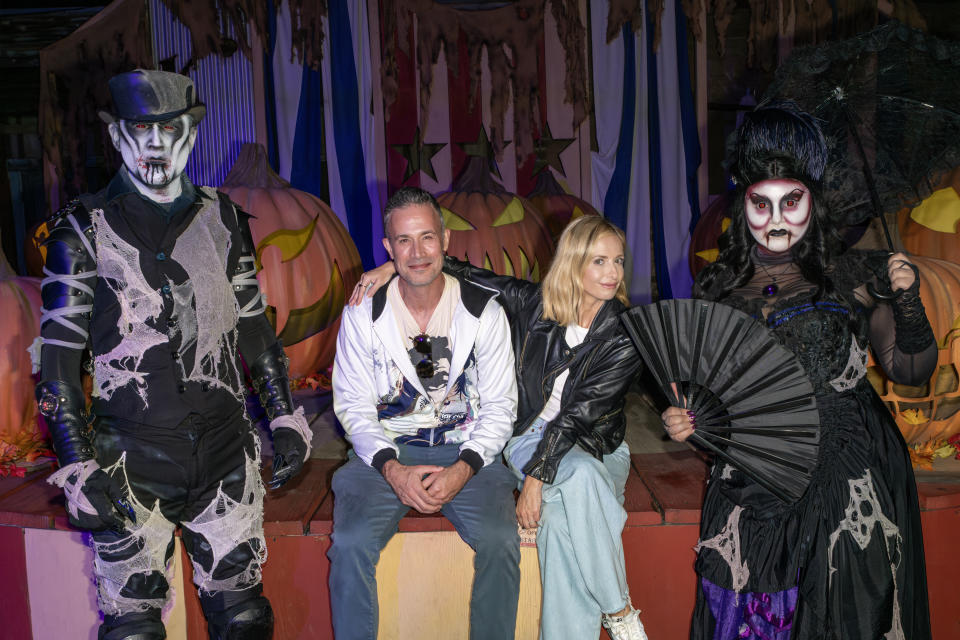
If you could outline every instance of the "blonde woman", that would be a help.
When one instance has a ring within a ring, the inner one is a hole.
[[[575,219],[562,233],[553,262],[541,285],[498,275],[447,256],[445,269],[452,275],[500,291],[499,301],[510,318],[515,351],[519,402],[514,435],[503,452],[509,466],[519,478],[522,487],[516,510],[519,525],[536,531],[543,592],[540,638],[551,640],[597,638],[602,623],[614,640],[646,640],[646,634],[628,595],[621,535],[627,514],[622,506],[624,488],[630,466],[629,451],[625,442],[624,395],[641,366],[635,351],[617,319],[628,303],[624,281],[624,233],[600,216]],[[393,273],[392,262],[363,275],[350,302],[355,304],[387,282]]]

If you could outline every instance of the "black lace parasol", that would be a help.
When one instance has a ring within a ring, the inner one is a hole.
[[[938,177],[960,164],[960,43],[939,39],[892,20],[854,38],[796,49],[777,71],[765,99],[791,99],[819,119],[831,150],[825,184],[833,213],[839,225],[850,225],[909,206],[915,206],[938,187]],[[884,222],[888,242],[892,243]]]
[[[794,502],[804,493],[817,459],[820,432],[819,419],[813,387],[791,351],[782,346],[767,328],[739,310],[717,303],[698,300],[676,299],[632,308],[620,317],[650,371],[672,404],[687,407],[696,414],[696,429],[688,441],[717,455],[784,502]]]

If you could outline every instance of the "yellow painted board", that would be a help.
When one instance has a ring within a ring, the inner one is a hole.
[[[383,640],[442,637],[446,640],[467,640],[469,636],[469,602],[473,576],[473,550],[454,532],[406,532],[396,534],[383,551],[377,567],[377,577],[380,613],[378,639]],[[521,547],[521,582],[516,635],[516,640],[535,640],[538,636],[541,595],[538,561],[535,547]]]

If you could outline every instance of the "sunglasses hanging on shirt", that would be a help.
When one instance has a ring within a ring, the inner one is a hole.
[[[431,337],[422,333],[412,338],[414,350],[419,354],[424,356],[415,366],[417,375],[422,379],[429,379],[433,377],[435,373],[435,364],[432,358],[432,342]]]

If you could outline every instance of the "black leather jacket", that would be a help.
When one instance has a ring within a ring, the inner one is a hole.
[[[594,320],[583,342],[578,347],[568,348],[565,339],[566,328],[553,321],[543,319],[540,286],[527,281],[498,275],[448,256],[445,269],[450,274],[499,291],[498,301],[509,317],[515,354],[518,391],[518,413],[514,428],[514,436],[523,433],[541,412],[551,395],[555,379],[565,368],[570,370],[561,398],[560,413],[545,427],[543,437],[530,461],[523,468],[524,473],[548,483],[553,483],[560,460],[576,444],[597,458],[613,452],[623,441],[625,431],[624,404],[625,393],[639,371],[642,362],[630,340],[623,331],[618,316],[626,307],[616,299],[604,303]]]

